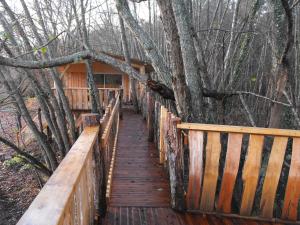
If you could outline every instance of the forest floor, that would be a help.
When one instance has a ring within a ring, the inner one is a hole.
[[[16,224],[17,222],[29,206],[34,198],[39,192],[39,188],[37,182],[30,171],[26,170],[15,170],[7,167],[3,165],[3,162],[0,162],[0,225],[7,225]]]
[[[0,144],[0,225],[7,225],[16,224],[22,215],[26,210],[40,190],[39,186],[34,174],[33,169],[26,167],[14,159],[15,155],[14,151],[1,143]],[[0,114],[0,135],[17,144],[16,140],[17,126],[17,122],[15,113],[13,113],[11,109],[1,109]],[[36,144],[34,142],[28,149],[32,151],[37,148]]]

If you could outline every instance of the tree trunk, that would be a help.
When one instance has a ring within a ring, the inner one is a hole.
[[[123,52],[125,59],[126,63],[130,66],[131,66],[131,62],[130,55],[128,47],[128,42],[127,40],[125,28],[123,20],[119,14],[119,22],[121,33],[121,40],[122,42]],[[138,105],[136,89],[136,82],[134,78],[130,77],[130,92],[131,98],[135,112],[138,113],[139,110]]]
[[[183,1],[179,0],[172,0],[172,6],[180,39],[181,48],[183,61],[184,65],[186,82],[191,94],[191,95],[192,119],[193,122],[203,122],[203,107],[202,102],[203,104],[202,88],[201,77],[199,73],[198,75],[199,69],[199,64],[196,51],[194,45],[192,33],[192,26],[191,22],[188,17],[188,13],[185,6]]]

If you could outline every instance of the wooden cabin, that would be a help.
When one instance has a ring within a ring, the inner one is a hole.
[[[60,72],[63,83],[65,90],[66,96],[68,97],[70,104],[72,110],[78,110],[82,111],[91,109],[90,98],[88,93],[87,78],[87,73],[85,64],[82,60],[81,62],[69,64],[59,67],[58,70]],[[127,103],[131,101],[130,92],[131,88],[129,75],[124,73],[117,68],[105,63],[98,61],[94,61],[92,65],[93,69],[94,79],[97,87],[99,91],[100,101],[103,106],[107,106],[107,100],[108,92],[119,89],[123,89],[123,102]],[[132,67],[137,70],[141,74],[146,76],[154,70],[151,65],[139,60],[135,59],[131,59]],[[112,57],[121,61],[125,61],[124,57],[116,55],[106,54]],[[138,83],[136,89],[138,93],[143,91],[144,86]],[[55,90],[55,84],[54,87]]]

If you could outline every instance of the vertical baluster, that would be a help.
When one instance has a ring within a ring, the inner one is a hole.
[[[196,131],[190,130],[189,133],[189,148],[190,152],[189,159],[190,159],[189,164],[189,178],[187,194],[186,198],[187,200],[187,208],[193,210],[199,209],[201,188],[203,169],[203,149],[204,133],[201,131]]]
[[[272,218],[275,198],[277,188],[282,168],[284,157],[288,139],[287,137],[275,137],[274,140],[268,164],[266,175],[264,181],[260,205],[261,212],[261,216],[267,218]]]
[[[200,207],[201,210],[209,212],[213,211],[214,207],[215,198],[217,182],[218,177],[219,173],[219,162],[221,150],[220,136],[220,132],[208,132],[207,136],[206,153],[206,157],[204,174],[203,179],[203,188]]]
[[[229,133],[228,143],[226,157],[225,165],[223,175],[220,193],[218,202],[217,207],[218,210],[225,213],[231,213],[231,205],[233,192],[236,179],[238,171],[240,160],[241,148],[242,144],[243,134],[235,133]]]

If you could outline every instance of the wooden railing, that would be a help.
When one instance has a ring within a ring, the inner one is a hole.
[[[89,90],[88,88],[79,88],[73,87],[75,88],[64,88],[64,90],[65,94],[69,101],[70,106],[72,110],[90,110],[91,108],[91,101],[90,97]],[[112,96],[116,97],[117,92],[118,93],[120,89],[116,88],[98,88],[100,103],[101,103],[103,108],[105,108],[109,103],[110,96]],[[52,89],[56,95],[57,95],[56,90]]]
[[[102,216],[104,216],[106,208],[106,198],[107,194],[106,189],[112,174],[109,173],[112,163],[117,141],[120,106],[120,99],[118,94],[117,98],[112,100],[106,109],[106,113],[101,120],[98,114],[86,114],[82,115],[82,125],[83,129],[81,134],[66,156],[22,217],[17,225],[52,225],[75,224],[97,224]]]
[[[232,203],[235,192],[238,188],[235,184],[242,184],[242,194],[234,197],[235,205],[239,206],[237,213],[242,216],[252,216],[254,211],[258,219],[272,220],[279,210],[281,211],[281,218],[293,221],[297,221],[297,213],[300,194],[300,175],[299,171],[300,165],[300,131],[260,128],[242,127],[198,124],[180,124],[177,128],[188,130],[190,157],[194,159],[190,161],[189,170],[189,183],[187,193],[187,205],[189,210],[200,210],[206,212],[217,211],[223,213],[233,213]],[[216,188],[219,175],[222,177],[217,201],[216,198]],[[224,165],[220,165],[220,155],[226,155],[226,159]],[[255,196],[258,200],[257,192],[261,193],[259,204],[255,204]],[[223,173],[219,174],[219,168],[222,167]],[[291,156],[291,163],[287,162]],[[215,199],[216,201],[216,208],[214,208]],[[273,208],[276,201],[276,209]],[[206,138],[206,145],[203,144]],[[197,193],[193,191],[198,189]]]
[[[293,224],[300,224],[299,218],[300,182],[300,131],[292,130],[246,127],[215,125],[209,124],[181,123],[180,119],[173,114],[165,107],[158,102],[155,102],[153,123],[157,124],[155,138],[160,154],[160,162],[164,164],[170,176],[170,180],[172,207],[181,210],[186,210],[191,213],[212,214],[220,216],[250,219],[260,221],[264,221]]]

